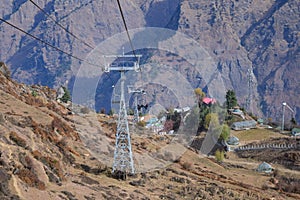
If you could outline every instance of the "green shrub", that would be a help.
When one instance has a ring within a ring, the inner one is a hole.
[[[61,99],[62,102],[67,103],[69,102],[67,101],[71,101],[71,96],[69,90],[65,87],[63,87],[64,93],[64,94]]]
[[[222,162],[224,159],[224,151],[220,151],[219,149],[217,150],[216,150],[215,154],[215,158],[217,161],[218,162]]]
[[[37,91],[36,90],[32,90],[31,94],[33,97],[37,97],[38,95]]]
[[[228,125],[227,124],[223,124],[222,129],[222,131],[220,137],[223,141],[225,141],[229,138],[230,134],[230,129]]]

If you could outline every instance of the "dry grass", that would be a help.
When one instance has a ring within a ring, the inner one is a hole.
[[[19,146],[24,147],[26,147],[27,143],[26,144],[26,140],[25,140],[16,133],[17,132],[12,131],[11,133],[10,131],[10,135],[9,138],[13,141]]]
[[[14,114],[14,115],[25,116],[27,115],[28,116],[32,117],[33,120],[40,124],[49,124],[50,121],[51,123],[51,117],[40,110],[40,109],[33,106],[31,106],[17,99],[11,95],[6,93],[1,90],[0,91],[0,101],[6,103],[4,104],[0,104],[0,112],[5,113],[9,112],[8,111]]]
[[[259,129],[254,129],[239,131],[235,131],[231,130],[231,134],[239,138],[240,141],[244,141],[246,142],[251,141],[262,140],[270,138],[279,137],[283,137],[283,135],[277,132],[272,131],[274,130],[269,129],[257,128]]]

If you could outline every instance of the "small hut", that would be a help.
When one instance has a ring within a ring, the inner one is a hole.
[[[239,143],[239,139],[238,138],[234,136],[230,136],[228,140],[227,139],[227,144],[232,145],[238,145]]]
[[[269,164],[265,162],[261,163],[258,167],[256,171],[263,173],[271,173],[273,170],[272,166]]]
[[[300,136],[300,128],[293,128],[291,132],[292,135],[295,136]]]

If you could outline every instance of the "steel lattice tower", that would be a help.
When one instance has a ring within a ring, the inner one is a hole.
[[[138,100],[136,95],[135,97],[135,101],[134,102],[135,106],[134,111],[134,122],[138,123],[139,121],[139,117],[138,104]]]
[[[136,70],[138,73],[139,69],[139,62],[141,55],[124,55],[124,52],[123,55],[118,55],[104,56],[107,58],[112,58],[117,59],[114,63],[118,65],[114,66],[110,65],[105,66],[105,72],[114,71],[118,71],[121,73],[121,77],[120,81],[121,85],[121,90],[120,103],[118,121],[117,128],[115,145],[114,158],[112,169],[113,174],[117,173],[130,174],[135,174],[132,150],[131,145],[131,141],[129,127],[128,123],[126,106],[125,99],[124,85],[125,83],[125,71]],[[121,59],[121,60],[118,64],[118,59]],[[126,59],[132,59],[127,61]],[[136,61],[132,61],[133,58]],[[119,65],[121,62],[122,66]]]
[[[132,89],[129,85],[128,88],[128,93],[132,93],[135,94],[134,101],[134,117],[133,121],[137,123],[138,121],[139,123],[139,118],[138,103],[138,94],[145,94],[145,91],[144,90],[134,89]]]

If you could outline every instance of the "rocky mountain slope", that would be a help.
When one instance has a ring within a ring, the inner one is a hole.
[[[211,55],[215,57],[227,87],[233,87],[240,98],[247,95],[246,70],[252,69],[256,79],[253,99],[262,109],[265,115],[277,119],[281,116],[281,103],[286,100],[295,109],[299,110],[299,101],[296,99],[299,94],[299,86],[300,82],[298,77],[300,72],[298,64],[299,60],[299,22],[298,18],[299,10],[299,3],[292,1],[265,1],[262,3],[258,1],[217,1],[205,4],[205,2],[193,2],[184,1],[182,4],[182,14],[179,29],[190,35],[210,50]],[[299,122],[299,111],[297,111],[297,117]],[[256,91],[260,96],[255,96]]]
[[[248,110],[261,116],[261,110],[266,118],[273,118],[273,121],[279,121],[282,114],[282,102],[286,101],[296,112],[295,116],[298,122],[300,121],[299,83],[299,5],[297,1],[290,0],[242,1],[237,0],[223,1],[158,0],[137,0],[122,3],[123,10],[129,29],[144,27],[160,27],[182,32],[198,42],[200,46],[204,48],[213,59],[218,70],[221,74],[226,88],[235,90],[241,105],[245,106],[249,91],[247,76],[248,71],[252,74],[251,101]],[[67,52],[84,59],[92,49],[84,43],[94,47],[111,36],[124,31],[124,29],[116,1],[98,1],[78,0],[64,1],[37,1],[37,4],[49,14],[51,18],[47,16],[27,0],[7,0],[2,6],[2,18],[59,48]],[[1,39],[0,59],[8,64],[15,79],[27,83],[36,83],[53,87],[61,84],[65,84],[66,80],[73,80],[80,65],[79,61],[53,49],[19,32],[3,22],[0,22],[1,34]],[[52,21],[52,17],[70,32],[79,37],[81,41],[73,37]],[[196,88],[197,78],[187,74],[186,79]],[[160,63],[166,63],[169,59],[161,54]],[[198,85],[204,88],[208,84],[202,81]],[[152,54],[145,51],[145,55],[151,59]],[[176,41],[173,46],[180,46],[180,41]],[[286,112],[286,118],[291,119],[290,113]],[[112,92],[107,88],[102,93]],[[70,81],[70,88],[74,82]]]
[[[97,147],[88,146],[84,139],[86,135],[90,135],[96,130],[98,137],[98,145],[102,146],[106,143],[113,146],[116,126],[113,118],[103,115],[97,115],[82,108],[79,114],[71,113],[67,105],[56,102],[56,92],[47,87],[41,86],[18,84],[0,72],[0,198],[4,200],[13,199],[67,199],[71,200],[126,199],[268,199],[275,197],[279,199],[298,199],[300,196],[294,191],[283,190],[267,176],[254,172],[252,167],[240,167],[240,165],[220,165],[210,158],[204,157],[191,150],[187,149],[181,157],[173,161],[169,165],[141,173],[138,164],[136,163],[137,174],[123,181],[111,177],[111,165],[105,164],[104,159],[97,159],[97,154],[92,154],[90,150]],[[160,148],[169,141],[153,134],[148,138],[144,132],[141,136],[133,133],[132,137],[133,151],[135,157],[143,153],[150,153]],[[172,154],[169,153],[161,156],[172,160]],[[112,158],[109,152],[103,156]],[[101,153],[100,158],[105,153]]]

